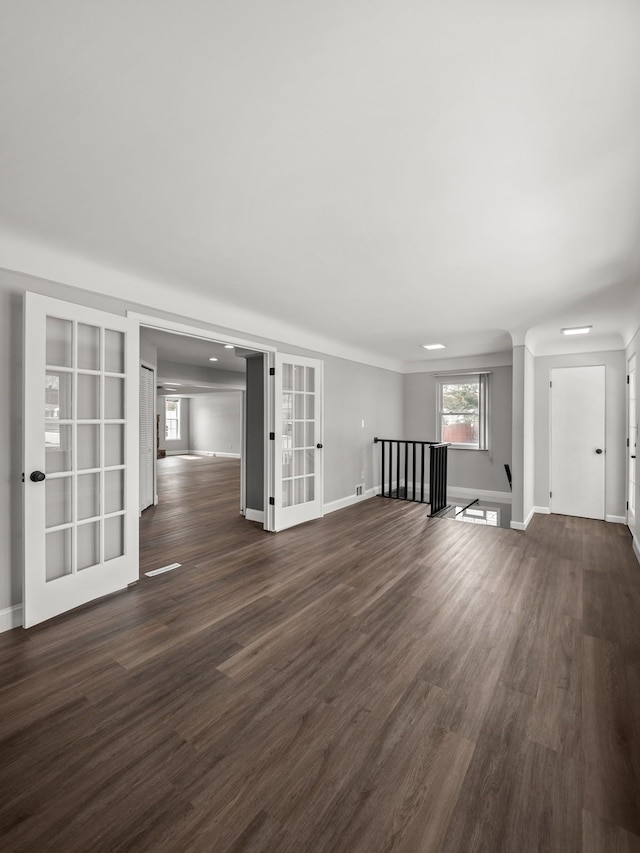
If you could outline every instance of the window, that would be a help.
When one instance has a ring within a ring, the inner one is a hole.
[[[171,399],[167,398],[165,401],[165,436],[167,440],[180,440],[180,399]]]
[[[440,441],[448,442],[455,447],[483,450],[488,449],[487,408],[489,374],[473,374],[471,375],[441,377],[438,382],[438,437]]]

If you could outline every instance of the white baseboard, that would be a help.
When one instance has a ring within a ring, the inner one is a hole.
[[[512,521],[510,523],[510,527],[515,530],[525,531],[527,528],[533,517],[536,512],[536,507],[532,507],[526,518],[524,522]]]
[[[247,508],[245,510],[245,518],[250,521],[258,522],[264,524],[264,511],[259,511],[255,509]]]
[[[633,550],[637,558],[639,563],[640,563],[640,545],[637,540],[634,535],[634,537],[632,537],[632,543]]]
[[[465,500],[471,500],[478,499],[482,501],[491,501],[506,504],[512,504],[512,493],[497,491],[478,489],[448,485],[447,488],[447,499],[455,498]],[[407,487],[409,494],[413,494],[413,483],[410,479],[407,483]],[[425,495],[429,494],[429,483],[425,481],[424,488]],[[400,479],[401,488],[404,488],[404,479]],[[394,480],[392,484],[392,489],[396,489],[396,483]],[[416,485],[417,490],[420,490],[421,486],[418,482]]]
[[[533,511],[537,514],[551,514],[550,507],[535,506]]]
[[[184,455],[189,453],[191,452],[185,449],[183,450],[167,450],[165,451],[165,455],[166,457],[179,455]]]
[[[605,521],[613,523],[626,524],[626,518],[623,516],[608,515],[608,513],[605,517]]]
[[[190,450],[181,452],[185,454],[208,457],[214,457],[235,458],[240,459],[241,457],[240,453],[235,453],[218,451],[198,450]]]
[[[362,495],[350,495],[323,505],[323,514],[325,515],[371,498],[379,494],[380,490],[380,485],[366,490]]]
[[[22,605],[17,605],[0,610],[0,633],[18,627],[22,626],[23,622],[22,611]]]
[[[450,486],[447,491],[448,500],[455,498],[466,500],[480,499],[482,501],[492,501],[498,503],[511,504],[512,496],[510,492],[502,492]],[[381,489],[379,485],[366,490],[363,495],[350,495],[325,504],[323,510],[327,514],[347,507],[380,494]],[[409,493],[412,493],[413,484],[410,480],[407,485]],[[396,490],[396,480],[391,483],[392,490]],[[425,494],[428,494],[428,484],[425,482]],[[400,484],[403,489],[405,481],[401,479]]]

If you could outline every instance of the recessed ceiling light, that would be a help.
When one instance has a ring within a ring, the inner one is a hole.
[[[226,344],[225,347],[227,349],[234,349],[235,347],[235,346],[230,344]]]
[[[440,343],[438,343],[434,344],[422,345],[423,348],[427,350],[435,350],[444,349],[445,347],[446,346]]]
[[[215,362],[218,361],[218,358],[216,357],[211,357],[210,356],[209,361]]]
[[[564,335],[574,335],[585,334],[589,333],[592,327],[591,325],[587,326],[575,327],[566,328],[562,328],[561,331]]]

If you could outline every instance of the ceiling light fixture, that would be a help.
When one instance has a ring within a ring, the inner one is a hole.
[[[446,346],[440,343],[438,343],[434,344],[422,345],[423,348],[427,350],[435,350],[444,349],[445,347]]]
[[[216,357],[211,357],[210,356],[209,361],[214,362],[218,361],[218,358]]]
[[[226,344],[225,347],[227,349],[234,349],[235,347],[235,345],[230,344]]]
[[[585,334],[589,333],[592,328],[590,324],[589,326],[574,327],[566,328],[561,329],[562,334],[567,335],[574,335]]]

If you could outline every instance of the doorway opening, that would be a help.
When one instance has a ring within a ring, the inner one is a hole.
[[[159,320],[155,325],[140,324],[141,392],[141,429],[140,477],[141,491],[140,548],[141,574],[167,563],[197,560],[217,551],[216,541],[243,536],[266,528],[264,511],[265,475],[264,429],[265,419],[265,354],[232,342],[162,328]],[[142,381],[142,370],[151,366],[155,374],[152,405],[148,404]],[[149,500],[148,486],[143,499],[143,490],[149,481],[153,482],[153,500]]]

